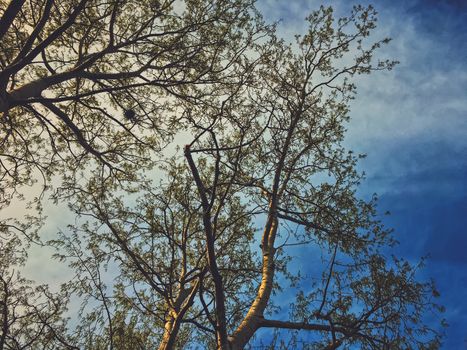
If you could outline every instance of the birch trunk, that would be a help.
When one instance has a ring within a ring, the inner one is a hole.
[[[263,235],[263,249],[262,272],[262,278],[261,283],[258,289],[256,297],[249,309],[244,319],[229,339],[231,345],[230,350],[240,350],[244,348],[256,331],[261,325],[261,323],[264,318],[264,312],[268,304],[272,290],[275,270],[274,263],[274,255],[275,251],[274,247],[274,243],[277,230],[278,222],[277,218],[271,218],[272,223],[266,227],[266,229]]]
[[[170,350],[174,348],[175,343],[180,327],[180,318],[178,314],[172,309],[167,317],[167,320],[164,327],[164,332],[162,340],[157,350]]]

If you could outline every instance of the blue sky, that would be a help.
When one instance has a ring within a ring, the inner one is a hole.
[[[450,326],[447,330],[443,350],[467,349],[467,82],[467,1],[404,0],[388,1],[377,0],[372,2],[362,1],[363,4],[372,3],[380,14],[375,38],[388,36],[394,39],[381,55],[401,61],[393,71],[377,73],[358,79],[358,95],[352,106],[347,146],[368,156],[360,165],[368,176],[360,191],[362,196],[370,196],[374,191],[380,195],[380,211],[390,210],[392,215],[385,219],[386,224],[395,229],[395,236],[400,242],[394,253],[413,261],[430,254],[429,260],[420,278],[434,278],[441,293],[440,303],[446,307],[445,317]],[[288,37],[295,32],[304,30],[304,16],[321,4],[334,6],[337,14],[346,15],[355,1],[260,0],[258,4],[268,20],[282,20],[279,29],[283,36]]]

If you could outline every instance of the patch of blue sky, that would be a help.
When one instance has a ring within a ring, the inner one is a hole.
[[[384,218],[384,222],[395,229],[395,236],[400,242],[393,252],[415,262],[422,256],[430,255],[425,269],[419,274],[422,279],[434,278],[441,293],[440,303],[446,307],[445,317],[451,326],[447,329],[443,349],[467,349],[467,302],[464,297],[467,286],[467,47],[467,2],[462,0],[405,0],[387,1],[360,1],[361,4],[373,4],[380,15],[374,39],[390,36],[394,40],[380,52],[380,57],[397,59],[401,62],[393,71],[377,73],[357,78],[358,96],[351,106],[351,119],[345,145],[356,152],[369,154],[360,164],[360,169],[366,172],[367,178],[358,192],[363,198],[370,198],[374,191],[380,195],[380,212],[390,210],[392,215]],[[327,1],[297,1],[260,0],[259,5],[267,20],[280,21],[279,34],[290,40],[294,33],[306,31],[305,15],[323,4],[333,6],[338,16],[348,14],[354,2],[341,0]],[[297,260],[302,265],[305,255],[297,255]]]

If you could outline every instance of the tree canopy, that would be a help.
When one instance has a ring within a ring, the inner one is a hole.
[[[0,27],[0,105],[2,137],[0,158],[2,201],[7,203],[12,190],[19,184],[28,183],[40,173],[44,179],[57,172],[57,166],[62,163],[61,171],[79,168],[90,155],[108,169],[128,174],[132,165],[138,168],[148,161],[152,150],[160,150],[177,127],[178,112],[173,98],[205,98],[210,94],[209,87],[216,83],[227,84],[232,78],[232,68],[242,54],[264,29],[249,1],[219,1],[215,2],[193,1],[102,1],[98,0],[66,1],[2,1]]]
[[[55,349],[248,349],[263,341],[269,349],[301,348],[306,349],[439,349],[441,338],[437,325],[425,322],[426,313],[442,309],[433,302],[438,293],[432,283],[417,280],[418,266],[387,254],[387,247],[395,244],[390,231],[382,223],[376,209],[376,196],[365,201],[355,193],[364,176],[355,169],[360,156],[342,146],[351,100],[356,96],[355,76],[393,68],[395,61],[374,59],[377,50],[390,39],[373,40],[369,37],[376,25],[376,11],[371,7],[356,6],[347,17],[335,19],[332,8],[323,7],[307,16],[308,31],[290,44],[277,37],[273,26],[266,25],[251,1],[159,1],[93,0],[69,1],[12,1],[2,9],[0,22],[1,60],[2,206],[7,207],[17,187],[30,184],[41,173],[46,183],[53,174],[63,176],[55,200],[66,202],[77,218],[54,239],[43,244],[56,248],[56,258],[69,264],[75,275],[55,295],[44,286],[33,289],[31,283],[10,272],[25,259],[24,250],[15,250],[19,237],[33,244],[41,235],[28,236],[30,224],[13,225],[4,220],[0,237],[6,253],[0,260],[1,335],[0,349],[34,348]],[[67,319],[66,302],[70,298],[80,299],[82,308]],[[306,268],[293,256],[299,253],[307,255]],[[257,335],[265,328],[275,330],[264,338]]]

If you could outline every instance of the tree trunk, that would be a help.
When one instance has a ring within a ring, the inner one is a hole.
[[[199,280],[190,288],[182,288],[179,292],[177,297],[172,306],[168,306],[169,312],[166,318],[166,322],[164,328],[164,333],[160,344],[157,350],[170,350],[174,348],[180,327],[182,321],[184,316],[193,303],[194,296],[198,290],[199,284]]]
[[[277,218],[271,218],[272,222],[268,231],[267,228],[262,236],[266,238],[263,242],[263,249],[262,278],[261,283],[258,289],[256,298],[250,307],[244,319],[229,339],[231,344],[230,350],[240,350],[244,348],[257,330],[259,328],[264,317],[263,315],[269,301],[272,290],[275,270],[274,265],[274,252],[275,254],[274,244],[278,223]]]
[[[164,328],[164,332],[162,340],[157,350],[170,350],[174,348],[175,343],[180,327],[180,318],[173,309],[171,310],[167,318]]]

